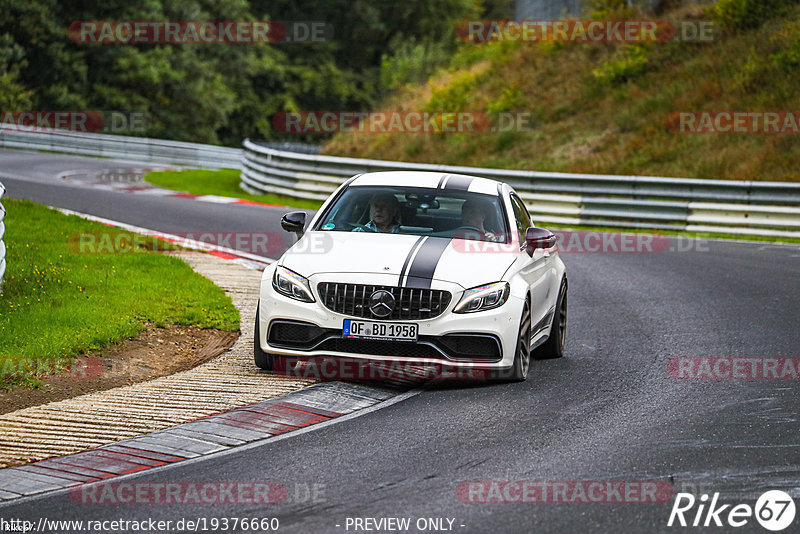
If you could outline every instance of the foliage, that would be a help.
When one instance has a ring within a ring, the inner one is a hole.
[[[798,0],[719,0],[711,10],[713,19],[723,27],[729,30],[744,30],[759,27],[767,20],[786,14],[792,7],[798,5]]]
[[[528,42],[468,43],[458,49],[450,64],[431,75],[430,79],[412,87],[404,86],[387,101],[400,101],[409,109],[435,109],[450,101],[465,110],[487,110],[492,119],[492,129],[475,133],[448,135],[427,134],[377,135],[339,134],[326,144],[324,154],[439,164],[558,172],[758,180],[798,181],[797,162],[800,158],[800,144],[795,133],[694,133],[674,130],[672,119],[680,111],[796,111],[800,95],[797,73],[800,62],[800,9],[795,9],[744,32],[715,32],[712,40],[645,43],[566,43],[557,47]],[[679,6],[660,17],[666,20],[687,20],[713,26],[705,6],[708,0],[660,3]],[[508,117],[517,120],[510,128],[499,128]]]
[[[616,85],[626,82],[646,70],[649,59],[649,52],[647,47],[642,45],[628,45],[619,49],[617,53],[601,64],[599,68],[593,70],[594,77],[601,82]]]
[[[463,111],[467,108],[477,83],[477,74],[466,70],[457,72],[451,75],[441,84],[430,84],[431,91],[432,95],[426,106],[426,111],[446,111],[450,112]]]
[[[588,0],[585,5],[587,6],[591,18],[598,20],[607,20],[624,19],[632,17],[636,9],[629,0]]]
[[[361,0],[170,0],[145,0],[140,2],[73,0],[64,3],[57,0],[0,0],[0,110],[74,110],[144,112],[148,118],[146,130],[122,133],[238,146],[244,137],[273,139],[310,140],[273,132],[271,117],[282,110],[363,109],[375,104],[381,95],[381,75],[385,82],[383,89],[423,75],[443,62],[454,48],[453,28],[456,21],[481,16],[481,0],[415,0],[404,2]],[[137,21],[321,21],[333,28],[332,38],[324,42],[225,44],[89,44],[70,41],[66,28],[78,21]],[[487,0],[485,8],[501,12],[509,0]]]

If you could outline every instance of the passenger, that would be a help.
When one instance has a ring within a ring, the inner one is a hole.
[[[399,233],[400,225],[398,217],[400,213],[400,204],[394,195],[389,193],[380,193],[373,196],[370,200],[370,221],[363,225],[353,229],[354,232],[369,232],[392,233]]]

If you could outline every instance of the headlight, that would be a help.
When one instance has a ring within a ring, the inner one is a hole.
[[[454,313],[470,313],[492,309],[501,306],[507,301],[510,291],[510,285],[506,282],[498,282],[481,286],[466,290],[464,295],[454,309]]]
[[[315,300],[311,291],[308,279],[288,269],[278,266],[275,271],[273,276],[272,285],[276,291],[288,297],[305,302],[314,302]]]

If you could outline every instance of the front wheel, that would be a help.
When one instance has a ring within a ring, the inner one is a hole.
[[[275,363],[275,355],[267,353],[260,347],[260,325],[259,310],[257,309],[254,332],[254,360],[257,367],[264,370],[273,370]]]
[[[563,280],[560,288],[556,306],[555,313],[547,341],[534,351],[534,357],[538,360],[559,358],[564,356],[564,351],[566,334],[567,316],[567,281]]]
[[[531,319],[529,302],[526,298],[520,323],[513,364],[511,368],[504,370],[495,372],[490,376],[497,380],[516,382],[521,382],[526,380],[528,374],[530,362]]]

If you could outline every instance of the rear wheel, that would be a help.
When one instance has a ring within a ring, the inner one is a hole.
[[[567,284],[566,280],[562,280],[553,321],[547,341],[534,351],[533,356],[538,360],[559,358],[563,357],[565,344],[567,319]]]
[[[275,363],[275,355],[264,352],[260,345],[260,320],[259,315],[260,311],[257,309],[254,332],[254,357],[255,365],[261,369],[268,370],[273,370]]]

